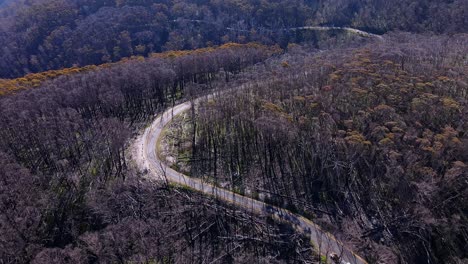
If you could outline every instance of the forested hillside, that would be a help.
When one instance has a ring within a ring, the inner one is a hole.
[[[434,37],[406,34],[387,35],[385,41],[353,49],[339,49],[318,53],[311,53],[299,47],[291,47],[289,53],[244,75],[243,89],[220,94],[201,104],[190,121],[190,126],[174,134],[176,167],[183,168],[193,176],[206,178],[228,188],[307,215],[353,242],[358,250],[372,262],[395,263],[465,263],[468,258],[466,247],[468,243],[467,217],[468,177],[468,107],[468,70],[466,62],[468,51],[468,39],[466,35],[454,37],[441,36]]]
[[[468,25],[466,16],[468,5],[467,0],[419,0],[378,1],[346,0],[297,0],[265,1],[247,0],[199,1],[147,0],[143,1],[125,0],[94,1],[88,0],[40,0],[36,1],[17,1],[9,7],[0,11],[0,78],[18,77],[28,73],[117,61],[125,57],[169,50],[192,49],[230,42],[246,42],[255,41],[267,44],[279,43],[285,48],[289,42],[316,41],[317,37],[313,33],[286,30],[291,28],[309,25],[327,25],[355,27],[378,33],[396,30],[419,32],[432,31],[438,33],[453,33],[466,32]]]
[[[94,71],[116,67],[126,64],[128,65],[146,60],[141,56],[135,56],[133,57],[124,59],[115,63],[106,63],[98,66],[92,65],[81,67],[66,68],[61,70],[53,70],[37,73],[33,73],[14,79],[0,79],[0,96],[10,94],[27,89],[40,87],[45,83],[60,77],[72,76],[79,73]],[[170,51],[159,53],[154,53],[150,56],[150,60],[155,58],[164,59],[176,58],[185,56],[196,55],[200,56],[205,55],[211,58],[213,52],[236,50],[245,48],[250,49],[259,49],[265,51],[270,55],[282,53],[282,50],[278,46],[269,47],[253,43],[243,44],[227,43],[222,46],[183,51]],[[229,71],[237,72],[239,68],[245,66],[242,61],[230,61],[231,65],[227,66]],[[214,65],[203,65],[204,68],[213,69]],[[253,54],[253,60],[258,56],[264,56],[260,54]],[[225,78],[229,81],[229,73]],[[223,59],[232,60],[228,58]],[[196,67],[201,67],[197,65]]]
[[[468,264],[468,15],[468,0],[47,0],[0,0],[0,263],[340,263],[344,249],[360,264]],[[168,179],[166,169],[173,168],[178,181]],[[182,182],[187,179],[200,182],[200,189]],[[323,250],[331,240],[335,246]],[[165,119],[167,128],[156,121]],[[141,138],[155,139],[151,144]]]
[[[106,263],[127,262],[148,263],[152,262],[187,263],[207,261],[272,262],[293,262],[314,257],[309,244],[285,225],[277,224],[263,217],[254,217],[216,201],[186,190],[178,190],[166,185],[156,184],[144,179],[127,160],[126,143],[134,132],[155,114],[182,98],[185,93],[202,92],[214,85],[220,85],[251,65],[265,60],[277,51],[261,45],[229,45],[220,48],[134,61],[92,71],[61,76],[39,87],[0,98],[0,230],[0,263]]]

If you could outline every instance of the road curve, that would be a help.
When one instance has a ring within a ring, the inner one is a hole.
[[[167,181],[188,187],[241,207],[246,210],[253,213],[268,215],[273,217],[290,223],[296,229],[309,235],[313,244],[322,255],[329,256],[333,254],[339,255],[341,264],[368,264],[365,260],[354,253],[340,242],[332,235],[324,231],[317,225],[304,217],[278,207],[266,204],[264,202],[240,195],[223,188],[217,187],[208,183],[204,182],[199,179],[189,177],[178,172],[165,165],[165,162],[160,160],[157,149],[157,144],[163,129],[167,124],[171,122],[173,117],[185,111],[189,110],[191,106],[191,102],[186,102],[171,108],[157,117],[154,121],[134,143],[134,149],[135,153],[133,158],[141,169],[147,169],[149,178]]]

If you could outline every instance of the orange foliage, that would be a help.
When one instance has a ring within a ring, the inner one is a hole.
[[[118,62],[101,64],[100,66],[92,65],[81,67],[75,67],[58,70],[53,70],[39,73],[29,74],[19,78],[13,79],[0,79],[0,96],[11,94],[21,90],[38,87],[45,81],[54,79],[60,76],[68,75],[95,70],[101,68],[109,68],[116,64],[123,63],[130,61],[143,61],[147,58],[140,56],[134,56],[129,58],[125,58]],[[161,53],[154,53],[150,55],[150,58],[162,58],[160,59],[174,58],[184,56],[210,53],[220,49],[226,49],[226,50],[251,48],[256,49],[267,50],[270,55],[279,54],[283,50],[277,46],[268,46],[256,43],[238,44],[240,43],[227,43],[218,47],[210,47],[192,50],[178,51],[169,51]]]
[[[160,53],[154,53],[150,54],[150,57],[155,58],[173,58],[191,55],[198,54],[204,54],[212,52],[221,49],[241,49],[250,48],[268,50],[271,55],[280,53],[283,50],[278,46],[268,46],[257,43],[252,43],[242,44],[230,42],[222,45],[218,46],[203,48],[192,50],[186,50],[168,51]]]
[[[60,70],[53,70],[39,73],[29,74],[19,78],[13,79],[0,79],[0,96],[7,95],[24,89],[33,88],[40,86],[43,82],[49,80],[65,75],[69,75],[88,71],[93,70],[97,68],[97,66],[91,65],[90,66],[80,67],[76,67],[68,68]]]

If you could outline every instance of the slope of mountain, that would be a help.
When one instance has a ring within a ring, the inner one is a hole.
[[[347,248],[345,261],[362,255],[358,262],[400,264],[467,263],[468,228],[468,132],[467,0],[156,0],[6,0],[0,10],[0,263],[320,263],[331,259],[316,252],[336,251],[343,241]],[[153,161],[150,173],[130,159],[129,147],[138,134],[162,113],[178,105],[187,106],[188,112],[175,119],[160,137],[146,137],[151,151],[145,155]],[[186,187],[149,177],[184,181],[202,191],[220,190],[232,202],[248,201],[253,207],[234,207]],[[154,173],[156,167],[167,168],[153,157],[156,139],[172,170],[169,178]],[[196,104],[187,103],[206,95],[212,95]],[[319,229],[330,233],[320,240]],[[192,178],[180,177],[175,168]]]
[[[468,24],[465,14],[468,8],[467,0],[445,1],[420,0],[416,2],[411,0],[387,1],[300,0],[262,1],[247,0],[241,1],[226,0],[222,1],[155,1],[151,0],[139,1],[42,0],[32,2],[18,3],[5,11],[3,23],[0,29],[0,78],[18,77],[30,72],[34,72],[115,61],[134,55],[145,55],[166,50],[193,49],[232,41],[237,42],[258,41],[266,44],[279,43],[285,48],[289,42],[298,42],[320,38],[312,33],[283,31],[287,28],[314,25],[324,25],[347,26],[364,29],[371,32],[383,33],[392,30],[398,30],[419,32],[430,31],[441,33],[451,33],[466,32]]]
[[[460,263],[466,262],[468,195],[468,120],[467,109],[468,69],[465,62],[468,51],[468,35],[461,35],[453,37],[393,34],[385,36],[383,40],[358,48],[337,49],[315,53],[295,47],[282,57],[257,66],[256,70],[245,74],[242,89],[217,94],[204,101],[197,108],[186,113],[186,121],[173,126],[167,140],[173,168],[182,168],[185,173],[255,198],[263,197],[263,201],[303,214],[353,243],[358,254],[378,263]]]

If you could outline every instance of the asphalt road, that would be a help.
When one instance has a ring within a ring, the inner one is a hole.
[[[136,142],[137,157],[134,158],[140,168],[147,169],[150,177],[174,183],[188,187],[241,207],[248,211],[259,214],[269,215],[277,219],[288,222],[297,230],[308,234],[313,244],[322,255],[329,256],[334,253],[340,257],[340,264],[366,264],[367,262],[345,246],[332,235],[324,231],[317,225],[311,221],[301,216],[284,209],[274,206],[266,204],[264,202],[240,195],[223,188],[217,187],[197,179],[186,176],[170,168],[158,157],[157,148],[157,144],[163,129],[167,124],[171,122],[173,117],[185,111],[189,110],[191,106],[191,102],[186,102],[173,107],[157,117],[151,125],[145,131]]]

